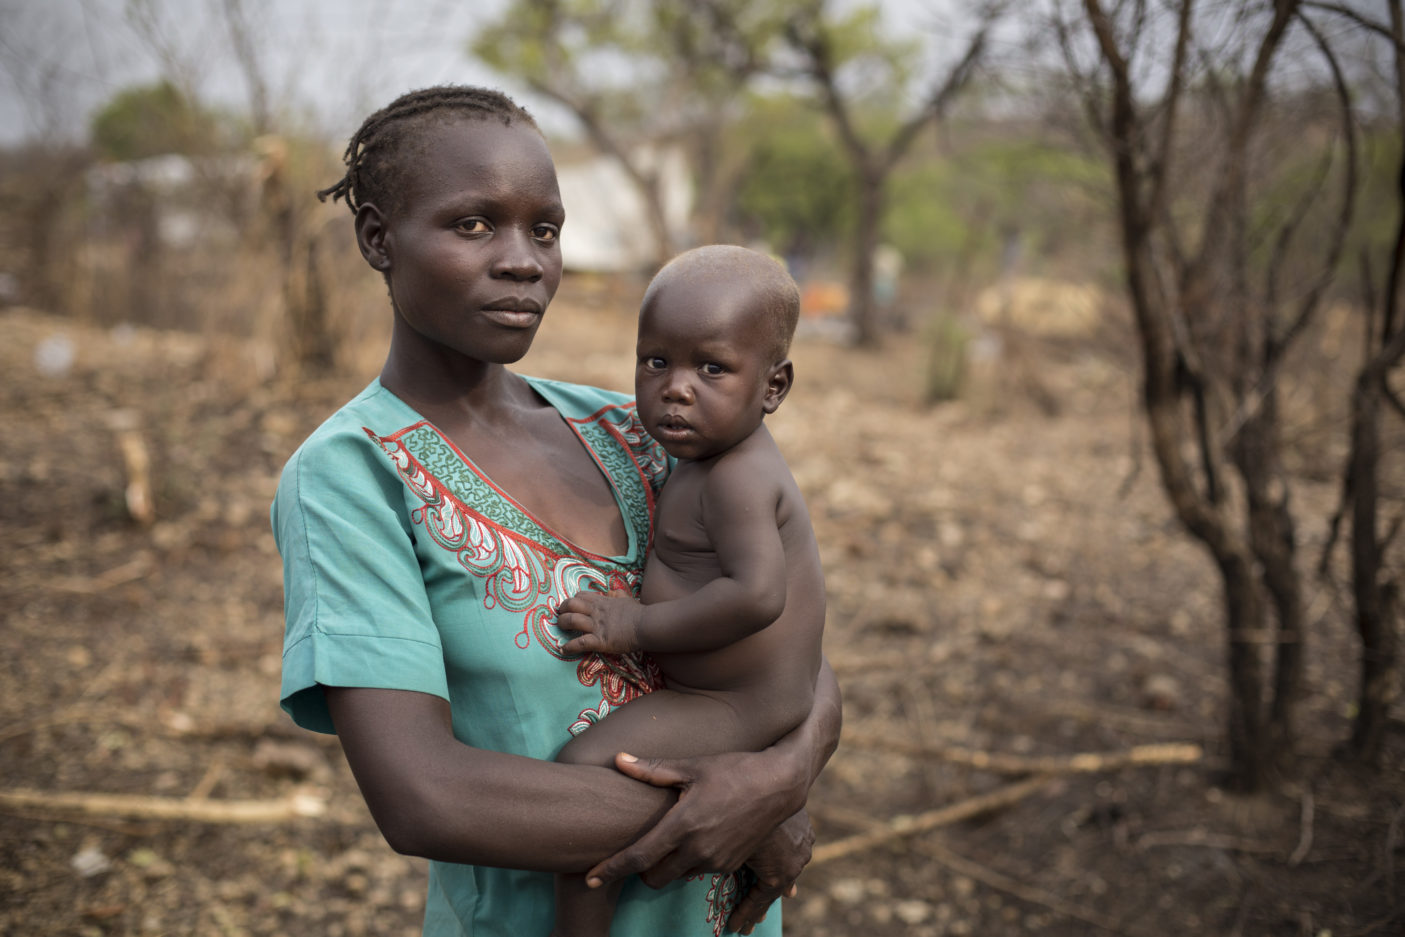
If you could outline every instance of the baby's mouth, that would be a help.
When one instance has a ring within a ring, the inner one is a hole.
[[[670,437],[677,437],[690,433],[693,429],[686,419],[678,415],[671,414],[660,417],[657,421],[656,425],[659,435]]]

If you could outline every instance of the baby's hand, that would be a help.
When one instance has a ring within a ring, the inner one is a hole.
[[[622,591],[613,591],[607,595],[597,592],[583,591],[564,600],[557,609],[557,627],[563,630],[581,632],[579,636],[565,643],[561,649],[564,654],[572,656],[595,652],[619,655],[641,649],[638,644],[638,629],[643,616],[643,605]]]

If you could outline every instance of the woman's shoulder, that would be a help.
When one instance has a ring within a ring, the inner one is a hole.
[[[384,452],[379,438],[393,434],[421,420],[409,407],[380,385],[378,381],[372,381],[367,387],[329,416],[301,443],[288,459],[283,472],[283,483],[287,483],[293,476],[355,473],[357,464],[383,466]]]

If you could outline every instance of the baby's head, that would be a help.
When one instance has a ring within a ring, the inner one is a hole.
[[[782,265],[765,255],[737,246],[717,245],[688,250],[668,263],[651,281],[641,305],[637,351],[636,394],[646,428],[675,457],[699,460],[720,454],[748,437],[781,403],[793,382],[793,367],[787,355],[799,315],[799,290]]]

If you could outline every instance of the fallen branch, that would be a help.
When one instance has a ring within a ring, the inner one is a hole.
[[[843,737],[842,743],[850,746],[884,751],[916,757],[937,759],[995,773],[1012,775],[1094,773],[1136,766],[1197,763],[1204,757],[1200,746],[1187,743],[1147,744],[1116,752],[1091,752],[1052,756],[1024,756],[985,751],[958,746],[933,746],[907,740],[854,733]]]
[[[1307,856],[1311,848],[1314,836],[1314,818],[1315,814],[1313,794],[1310,789],[1303,791],[1301,802],[1300,825],[1300,835],[1298,844],[1289,858],[1289,866],[1298,866]]]
[[[914,816],[902,816],[872,830],[819,846],[813,852],[810,865],[815,865],[868,850],[884,844],[909,837],[1011,805],[1054,782],[1051,777],[1033,777],[1012,783],[981,795]]]
[[[139,418],[134,410],[115,410],[108,415],[109,425],[115,435],[124,466],[127,482],[124,492],[125,504],[131,517],[144,526],[150,526],[155,520],[154,500],[152,494],[149,450],[139,428]]]
[[[37,809],[90,815],[121,816],[131,818],[218,823],[277,823],[299,818],[320,816],[327,811],[323,798],[303,792],[272,800],[209,800],[197,798],[165,798],[149,796],[77,792],[51,792],[17,789],[0,792],[0,809]]]
[[[1135,841],[1135,848],[1142,850],[1155,847],[1176,846],[1191,846],[1212,848],[1235,852],[1265,854],[1280,854],[1284,851],[1281,845],[1248,840],[1224,834],[1211,833],[1201,828],[1194,828],[1187,830],[1153,831],[1144,834]]]
[[[1075,700],[1046,699],[1039,702],[1040,712],[1044,714],[1065,716],[1100,725],[1116,725],[1128,731],[1153,734],[1196,735],[1202,733],[1203,728],[1188,722],[1148,714],[1139,710],[1086,703]]]
[[[1096,912],[1071,903],[1043,890],[1025,884],[955,853],[933,841],[926,841],[922,846],[923,851],[934,859],[956,872],[996,890],[1007,893],[1025,902],[1045,907],[1058,914],[1116,934],[1127,934],[1119,922]]]
[[[1023,901],[1045,907],[1056,913],[1113,933],[1123,934],[1127,933],[1117,921],[1066,901],[1052,894],[1020,882],[953,852],[931,839],[923,840],[920,847],[925,853],[953,870],[996,890],[1005,892]],[[846,824],[867,827],[867,836],[880,837],[882,842],[890,838],[892,826],[876,821],[864,814],[835,805],[816,804],[811,809],[812,814]],[[853,842],[860,837],[852,837],[834,844]],[[1013,785],[993,793],[1012,792]],[[816,858],[829,846],[822,846],[816,853]]]
[[[80,595],[94,595],[115,587],[142,579],[155,572],[157,564],[150,552],[143,551],[130,561],[93,576],[69,576],[60,578],[53,582],[52,586],[55,590]]]
[[[900,653],[858,654],[840,651],[830,656],[830,664],[838,676],[849,678],[871,673],[882,673],[900,675],[904,679],[909,679],[914,671],[946,664],[957,653],[967,651],[979,643],[979,636],[972,635],[935,643],[927,649],[926,653]]]

